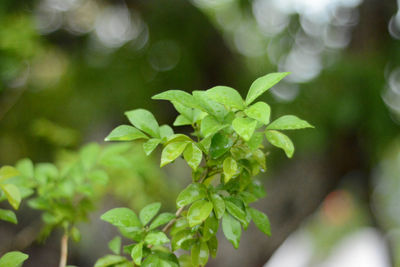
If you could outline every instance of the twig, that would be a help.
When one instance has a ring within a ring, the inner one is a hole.
[[[61,253],[59,267],[65,267],[67,262],[68,250],[68,234],[66,233],[63,234],[61,241]]]
[[[162,230],[165,234],[168,230],[169,230],[171,226],[175,223],[177,219],[183,211],[184,210],[184,206],[180,208],[179,208],[176,213],[175,216],[176,214],[176,218],[175,218],[168,223]]]

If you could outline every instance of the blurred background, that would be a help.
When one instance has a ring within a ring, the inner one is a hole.
[[[272,119],[287,114],[295,114],[315,125],[316,129],[289,133],[297,148],[293,160],[288,160],[281,151],[272,148],[267,161],[268,171],[259,176],[268,194],[257,206],[269,215],[272,226],[272,236],[266,239],[252,226],[243,236],[240,247],[236,252],[222,236],[217,257],[208,266],[324,267],[339,266],[383,267],[400,265],[400,0],[124,0],[107,1],[95,0],[0,0],[0,165],[13,164],[19,159],[29,157],[35,162],[53,161],[91,141],[103,143],[103,139],[114,127],[127,121],[123,115],[124,111],[141,107],[153,111],[161,124],[172,124],[177,113],[169,103],[150,100],[151,96],[167,89],[204,90],[216,85],[227,85],[239,90],[244,96],[253,80],[269,72],[288,71],[293,73],[261,98],[272,106]],[[69,263],[79,266],[92,266],[97,258],[107,253],[107,242],[116,234],[98,219],[102,211],[122,203],[136,210],[144,204],[156,200],[173,203],[175,195],[159,188],[177,190],[190,180],[188,168],[179,162],[165,170],[158,171],[158,154],[147,160],[140,146],[135,146],[131,167],[122,177],[133,190],[126,190],[115,182],[114,191],[91,217],[91,221],[81,225],[83,234],[81,243],[72,243]],[[21,249],[31,255],[25,266],[56,266],[59,256],[58,233],[52,234],[45,246],[23,236],[35,231],[29,212],[24,212],[24,206],[18,216],[21,224],[0,223],[0,254],[11,249]],[[185,127],[175,131],[189,132]],[[172,203],[164,209],[174,209]]]

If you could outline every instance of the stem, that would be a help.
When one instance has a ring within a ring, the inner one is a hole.
[[[68,233],[67,235],[66,231],[62,237],[61,242],[61,253],[59,267],[65,267],[67,262],[68,250]]]
[[[184,210],[184,206],[180,208],[179,208],[176,213],[175,216],[176,214],[176,218],[170,221],[162,230],[165,234],[167,232],[176,221],[180,215],[183,211]]]

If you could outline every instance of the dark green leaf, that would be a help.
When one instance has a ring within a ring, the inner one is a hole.
[[[250,88],[247,95],[245,103],[247,105],[251,104],[254,100],[266,91],[276,84],[286,76],[290,73],[286,72],[284,73],[271,73],[261,77],[255,80],[250,87]]]
[[[212,236],[214,237],[211,237],[211,239],[207,241],[208,246],[210,253],[213,258],[215,258],[217,253],[218,247],[218,238],[217,240],[216,236]]]
[[[0,267],[17,267],[21,266],[24,261],[29,257],[28,255],[17,251],[13,251],[5,254],[0,258]]]
[[[136,128],[132,126],[126,125],[120,125],[111,132],[105,139],[105,141],[130,141],[138,139],[148,139],[148,136],[146,135]]]
[[[175,215],[171,213],[160,213],[162,214],[158,215],[150,225],[149,229],[152,230],[160,226],[170,222],[171,220],[175,218]]]
[[[267,103],[263,102],[257,102],[249,107],[244,111],[247,116],[256,120],[266,125],[269,123],[270,119],[270,107]]]
[[[162,167],[172,162],[182,154],[186,147],[190,142],[188,141],[179,141],[177,142],[172,142],[170,143],[163,149],[161,157],[161,162],[160,167]]]
[[[135,109],[137,110],[132,110],[125,113],[131,123],[137,128],[147,133],[151,136],[156,138],[160,138],[160,133],[159,126],[157,122],[152,113],[144,109]]]
[[[0,209],[0,220],[7,221],[11,223],[17,224],[17,218],[14,212],[10,210]]]
[[[199,200],[195,202],[194,202],[189,209],[187,216],[187,219],[190,227],[193,227],[201,223],[208,218],[213,208],[213,204],[205,200]]]
[[[224,135],[220,133],[216,133],[211,140],[210,151],[210,155],[212,159],[216,159],[220,157],[226,153],[232,147],[233,143],[231,139]]]
[[[272,122],[272,123],[267,126],[267,129],[272,130],[290,130],[308,128],[314,128],[314,126],[313,126],[306,121],[301,119],[296,116],[292,115],[285,115]]]
[[[269,236],[271,235],[270,223],[268,218],[267,215],[253,208],[249,208],[249,210],[251,217],[253,220],[256,226],[264,233]]]
[[[210,215],[205,221],[203,231],[203,239],[206,241],[210,239],[211,237],[215,236],[218,230],[219,226],[219,221],[216,217],[212,211]]]
[[[191,144],[187,145],[187,146],[183,153],[184,158],[187,162],[190,167],[195,171],[200,164],[203,156],[202,152],[198,146],[193,142]]]
[[[233,128],[238,135],[242,137],[245,141],[249,141],[251,137],[252,137],[257,125],[257,121],[253,120],[255,119],[247,118],[242,118],[238,117],[233,120],[232,125]]]
[[[292,158],[294,151],[294,146],[292,142],[288,136],[284,135],[284,134],[274,130],[266,130],[265,133],[267,140],[273,145],[284,150],[288,158]]]
[[[206,91],[209,98],[215,101],[224,105],[229,108],[235,108],[241,110],[244,108],[244,102],[242,98],[238,92],[234,89],[230,87],[224,86],[216,86]]]
[[[145,225],[150,222],[153,217],[157,214],[161,207],[161,203],[157,202],[155,203],[153,203],[146,206],[140,211],[139,216],[140,220],[143,225]]]
[[[227,213],[225,213],[222,220],[222,226],[223,232],[226,238],[233,244],[234,248],[238,249],[241,236],[241,226],[239,221],[238,221],[233,217]]]
[[[192,183],[194,184],[191,184],[182,191],[178,196],[176,202],[178,208],[180,208],[189,204],[193,203],[193,202],[204,198],[207,196],[207,192],[205,186],[201,184],[196,183]]]

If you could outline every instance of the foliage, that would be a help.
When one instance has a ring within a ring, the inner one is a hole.
[[[124,247],[124,252],[130,255],[132,261],[119,255],[107,255],[97,261],[95,267],[140,265],[145,266],[205,266],[210,256],[215,258],[218,246],[216,235],[221,221],[223,233],[236,249],[239,245],[242,229],[246,230],[252,220],[263,233],[270,235],[270,226],[268,218],[264,213],[253,208],[249,204],[264,196],[263,188],[252,178],[260,172],[266,170],[266,159],[264,149],[264,135],[270,144],[284,150],[288,157],[293,157],[294,147],[289,137],[279,131],[314,127],[293,115],[283,116],[270,123],[270,106],[264,102],[253,103],[258,97],[285,77],[289,73],[272,73],[259,78],[251,85],[245,101],[235,89],[224,86],[217,86],[205,91],[195,91],[191,94],[177,90],[171,90],[155,95],[153,99],[170,101],[179,113],[174,123],[175,126],[190,125],[193,129],[192,137],[174,132],[168,125],[160,126],[150,111],[137,109],[124,113],[133,126],[125,125],[118,126],[106,137],[106,141],[123,141],[144,140],[143,149],[148,156],[159,144],[163,147],[161,155],[161,167],[173,162],[179,157],[183,157],[192,170],[192,182],[178,196],[176,202],[177,210],[175,214],[166,213],[158,214],[161,204],[153,203],[143,208],[137,217],[135,212],[127,208],[116,208],[108,211],[102,215],[101,219],[117,227],[122,235],[134,242]],[[110,249],[114,252],[119,252],[120,239],[115,239],[110,244]],[[178,259],[174,252],[180,249],[190,251],[190,255],[184,254]]]

